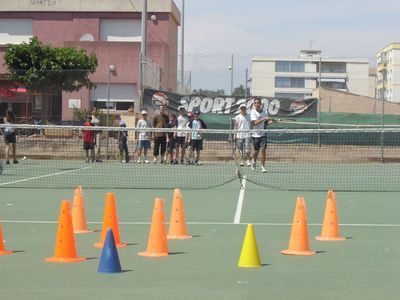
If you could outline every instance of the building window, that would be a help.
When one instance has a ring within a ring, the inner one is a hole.
[[[275,71],[278,72],[304,72],[305,70],[305,64],[304,62],[290,61],[276,61],[275,67]]]
[[[35,95],[34,97],[34,101],[33,110],[36,111],[41,111],[42,109],[42,96],[40,95]]]
[[[29,42],[29,39],[33,37],[33,23],[32,19],[22,19],[4,18],[0,20],[0,44],[20,44],[24,42]]]
[[[345,82],[329,81],[323,81],[322,83],[322,87],[324,87],[334,89],[339,89],[346,90],[347,88],[347,86]]]
[[[321,69],[322,73],[346,73],[346,63],[344,62],[322,62],[321,65]],[[319,72],[319,64],[317,64],[317,72]]]
[[[276,77],[275,80],[275,87],[278,88],[304,88],[305,86],[305,78],[291,77]]]
[[[280,98],[299,99],[304,99],[307,94],[299,93],[275,93],[275,97]]]
[[[100,22],[100,40],[110,42],[141,42],[141,19],[134,20],[108,19],[101,19]]]

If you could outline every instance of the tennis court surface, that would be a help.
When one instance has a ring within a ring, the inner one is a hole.
[[[162,258],[141,257],[136,254],[146,248],[153,201],[156,196],[164,197],[168,220],[171,204],[172,190],[115,190],[120,227],[121,241],[129,243],[128,247],[119,250],[121,265],[126,272],[111,275],[97,273],[100,251],[92,245],[99,240],[105,193],[110,190],[84,190],[86,210],[89,228],[99,230],[91,234],[76,235],[77,252],[80,256],[92,258],[81,263],[53,264],[44,262],[44,258],[53,255],[60,200],[72,198],[73,190],[65,189],[3,189],[0,203],[4,237],[6,248],[17,252],[1,257],[1,299],[69,299],[75,297],[83,299],[109,299],[114,298],[161,299],[259,299],[263,297],[279,299],[374,299],[381,297],[388,299],[398,298],[400,244],[399,237],[400,223],[398,219],[399,202],[397,193],[361,193],[337,192],[337,199],[341,232],[348,240],[341,242],[316,242],[313,237],[320,233],[326,194],[322,192],[306,192],[301,194],[306,200],[309,226],[310,248],[319,252],[313,257],[283,256],[280,251],[287,248],[295,202],[298,192],[272,191],[248,183],[241,213],[240,224],[233,224],[237,206],[238,194],[237,183],[233,182],[224,186],[206,190],[182,191],[188,230],[195,238],[181,241],[169,241],[169,256]],[[254,269],[237,268],[237,264],[247,223],[253,223],[263,267]]]

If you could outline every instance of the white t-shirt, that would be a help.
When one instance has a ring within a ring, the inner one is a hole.
[[[253,109],[251,113],[251,121],[254,121],[262,119],[266,117],[268,117],[268,115],[266,111],[262,110],[259,112],[255,109]],[[266,123],[262,122],[257,125],[255,125],[253,126],[252,137],[260,137],[265,134],[261,131],[259,130],[264,130],[264,126],[265,124]]]
[[[140,119],[137,124],[137,128],[141,129],[150,128],[151,128],[151,122],[148,120]],[[139,140],[150,140],[151,134],[151,132],[149,131],[145,131],[141,130],[143,131],[139,131]]]
[[[251,122],[250,115],[246,113],[245,115],[239,114],[235,117],[235,120],[237,131],[236,137],[239,139],[248,138],[250,137],[250,133],[248,132],[239,132],[242,131],[249,131],[251,128]]]
[[[185,132],[181,129],[185,129],[187,128],[188,120],[185,116],[179,115],[177,118],[177,124],[178,122],[177,129],[177,137],[185,137]]]

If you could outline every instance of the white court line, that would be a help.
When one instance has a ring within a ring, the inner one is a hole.
[[[238,199],[236,210],[233,223],[236,224],[240,224],[241,215],[244,199],[245,190],[246,184],[246,176],[243,176],[242,182],[239,194]]]
[[[359,223],[347,223],[349,224],[344,223],[338,225],[345,227],[400,227],[400,224],[377,224],[365,223],[367,224]],[[31,224],[58,224],[58,221],[34,220],[0,220],[0,222],[5,223],[10,223]],[[191,225],[234,225],[230,222],[186,222],[186,224]],[[293,223],[250,223],[256,226],[291,226]],[[152,222],[123,222],[123,221],[118,224],[125,225],[148,225]],[[310,223],[309,226],[322,226],[322,224],[318,223]],[[102,222],[90,222],[89,220],[88,224],[102,224]],[[243,223],[240,225],[247,225],[247,223]]]
[[[24,182],[32,180],[44,178],[48,177],[55,176],[72,172],[80,171],[86,169],[91,168],[89,165],[88,167],[84,167],[79,169],[69,170],[61,172],[54,173],[45,175],[23,179],[9,182],[1,183],[0,186],[9,185],[17,183]]]

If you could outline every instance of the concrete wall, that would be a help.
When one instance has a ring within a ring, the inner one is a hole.
[[[266,96],[273,97],[275,92],[275,87],[274,89],[275,81],[275,63],[267,61],[253,61],[251,77],[252,77],[251,87],[251,91],[252,95]]]
[[[382,100],[353,94],[330,89],[323,88],[321,91],[321,112],[343,112],[347,113],[380,114],[382,111]],[[400,104],[385,101],[385,114],[400,114]],[[318,99],[319,93],[318,89],[316,89],[312,95]]]
[[[348,77],[348,83],[347,81],[348,90],[355,94],[363,95],[364,96],[368,96],[369,94],[369,65],[367,64],[349,63],[348,62],[346,66]]]

